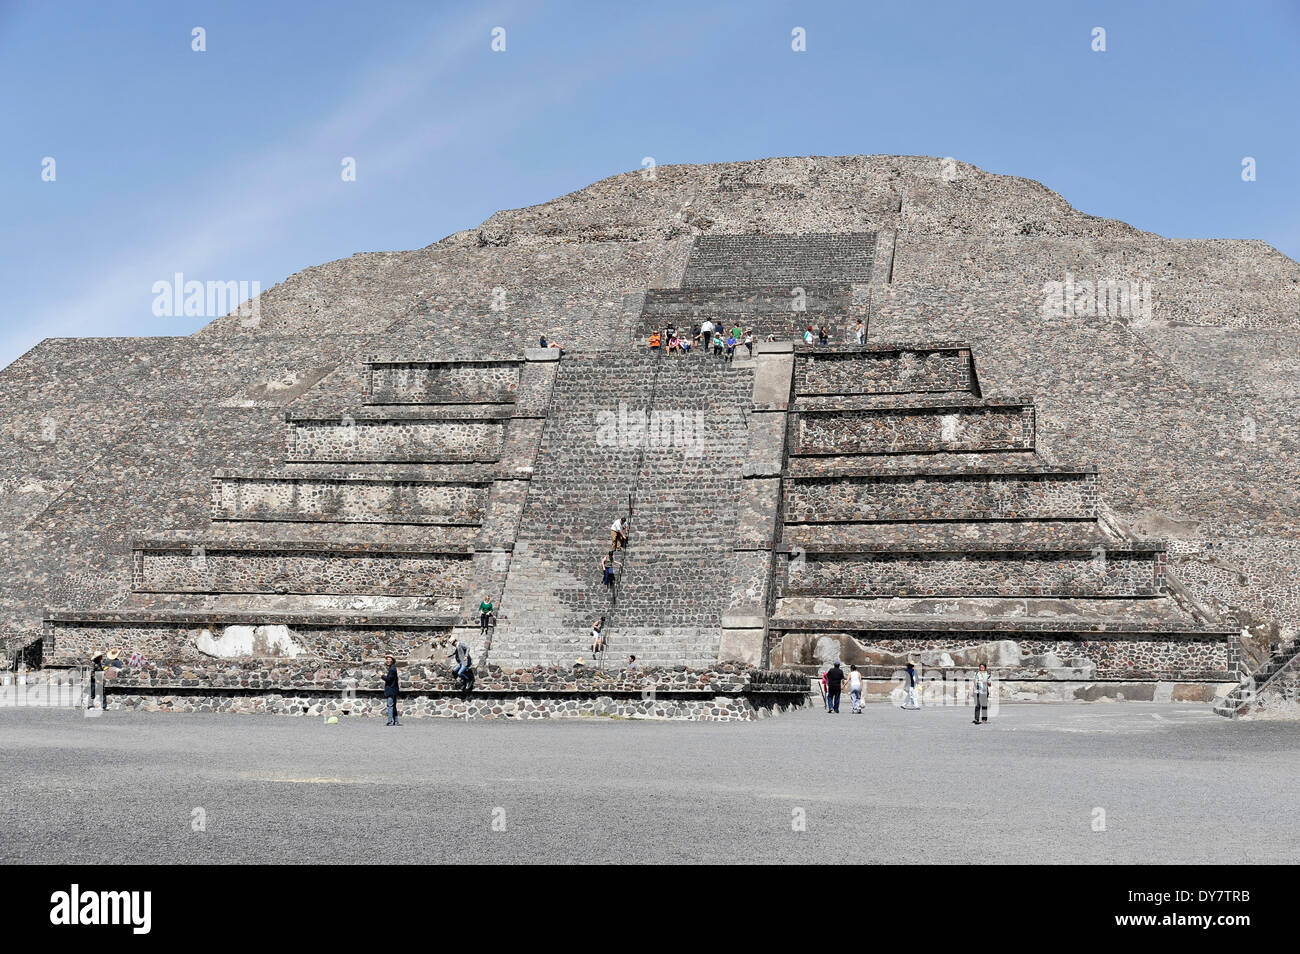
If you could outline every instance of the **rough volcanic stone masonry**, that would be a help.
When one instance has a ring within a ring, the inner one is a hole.
[[[108,646],[145,656],[131,706],[315,712],[328,705],[344,665],[371,677],[386,651],[419,672],[438,673],[454,634],[503,680],[483,702],[429,694],[419,706],[435,715],[539,713],[533,673],[571,671],[596,617],[605,616],[611,661],[634,653],[658,671],[718,672],[739,665],[752,683],[784,669],[808,676],[835,659],[870,665],[873,681],[889,684],[910,653],[931,677],[947,679],[984,660],[1015,698],[1216,698],[1224,713],[1285,710],[1294,695],[1300,546],[1299,419],[1300,266],[1258,241],[1168,239],[1078,211],[1039,184],[919,156],[767,159],[618,175],[545,204],[504,212],[419,251],[365,254],[305,270],[262,294],[256,323],[225,315],[187,338],[48,339],[0,373],[0,640],[5,664],[74,668]],[[787,707],[788,680],[771,701],[647,705],[626,686],[598,695],[567,685],[548,712],[742,719]],[[649,332],[709,320],[755,333],[733,360],[650,350]],[[600,581],[614,516],[631,516],[612,589]],[[278,673],[227,692],[230,670]],[[1267,687],[1268,706],[1238,690],[1253,672]],[[495,626],[479,631],[477,605],[486,595],[496,606]],[[828,334],[829,344],[803,345],[807,326]]]

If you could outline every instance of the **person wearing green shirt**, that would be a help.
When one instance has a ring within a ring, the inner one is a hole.
[[[486,633],[489,627],[494,607],[488,595],[485,593],[479,607],[481,632]]]

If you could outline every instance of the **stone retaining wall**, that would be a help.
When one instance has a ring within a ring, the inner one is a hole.
[[[82,666],[97,652],[119,647],[125,657],[138,652],[151,661],[173,661],[205,666],[220,665],[223,657],[240,655],[289,658],[303,657],[356,665],[389,653],[401,657],[426,650],[432,640],[446,641],[451,632],[451,621],[431,622],[427,625],[389,624],[343,618],[332,621],[241,622],[236,618],[215,618],[211,620],[158,620],[123,618],[119,619],[49,619],[44,624],[43,649],[46,666]]]
[[[459,597],[468,578],[471,556],[467,553],[406,552],[379,548],[256,549],[211,547],[159,548],[142,545],[133,552],[133,590],[148,592],[195,593],[301,593]]]
[[[404,419],[378,420],[297,420],[289,422],[289,462],[464,462],[497,460],[504,438],[504,423],[498,420]]]
[[[336,478],[292,475],[251,476],[217,475],[212,482],[213,518],[217,520],[314,521],[349,523],[381,523],[477,525],[483,521],[489,486],[486,482],[459,483],[378,478],[340,477]]]
[[[1077,519],[1096,518],[1098,505],[1097,475],[1095,471],[1004,473],[971,471],[967,473],[854,475],[790,479],[784,482],[784,515],[787,523],[832,521],[1044,519]]]
[[[517,362],[428,362],[416,361],[386,362],[374,360],[368,362],[364,395],[368,404],[484,404],[513,402],[519,384],[520,372]]]
[[[941,635],[848,631],[776,631],[769,636],[770,665],[809,671],[809,667],[822,669],[834,661],[866,667],[899,668],[910,656],[928,670],[941,671],[954,668],[976,668],[981,660],[1015,678],[1059,679],[1078,678],[1081,672],[1099,679],[1159,680],[1163,679],[1231,681],[1231,641],[1225,633],[1124,633],[1111,637],[1104,634],[1001,634]],[[1009,658],[1017,659],[1015,665],[998,666]],[[935,664],[945,656],[943,667]]]
[[[403,687],[399,705],[402,717],[427,716],[474,718],[547,718],[593,716],[728,721],[749,721],[805,706],[808,700],[808,682],[803,676],[723,664],[710,670],[658,669],[612,673],[545,668],[510,672],[491,667],[480,678],[473,693],[467,695],[456,688],[443,667],[399,666]],[[381,667],[266,667],[209,665],[198,671],[180,666],[122,671],[109,685],[110,710],[256,712],[295,715],[379,716],[385,714]]]
[[[839,351],[830,348],[801,353],[795,365],[794,389],[797,395],[837,394],[868,394],[969,391],[972,384],[970,351],[953,348],[921,348],[895,351],[856,349]]]
[[[1165,593],[1164,551],[1108,549],[1104,551],[972,551],[964,553],[886,552],[797,554],[788,567],[784,595],[816,595],[826,597],[881,596],[972,596],[1113,597],[1154,596]]]
[[[702,235],[694,243],[681,283],[683,287],[699,286],[798,285],[807,282],[870,282],[875,249],[875,232],[841,233]]]
[[[917,408],[873,408],[822,410],[800,409],[792,454],[809,455],[909,453],[948,451],[1032,450],[1034,446],[1034,410],[1032,405],[1008,404],[981,407]]]

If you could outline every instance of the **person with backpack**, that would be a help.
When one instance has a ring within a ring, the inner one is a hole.
[[[986,664],[981,662],[974,678],[973,692],[974,696],[974,715],[973,724],[986,724],[988,720],[988,712],[990,677]],[[981,710],[983,710],[983,717],[981,721]]]
[[[826,674],[827,702],[827,711],[838,714],[842,687],[845,674],[837,661]]]
[[[602,570],[602,583],[606,588],[612,592],[615,582],[615,568],[614,553],[611,549],[602,560],[601,566]]]
[[[399,679],[394,656],[386,654],[385,661],[388,667],[383,677],[385,698],[387,711],[387,726],[395,726],[400,725],[398,718],[397,701],[399,693]]]
[[[851,714],[862,714],[862,699],[863,687],[861,674],[856,665],[851,665],[849,675],[849,685],[851,701]]]
[[[597,657],[605,650],[605,637],[603,632],[603,628],[605,621],[605,617],[603,616],[592,623],[591,631],[592,643],[592,650],[593,657]]]

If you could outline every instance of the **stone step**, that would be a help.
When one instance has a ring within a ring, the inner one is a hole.
[[[893,406],[838,407],[830,403],[800,407],[796,413],[791,456],[833,456],[849,454],[885,455],[902,453],[1028,451],[1035,448],[1035,417],[1033,404],[1026,400],[980,400],[974,404],[932,403],[912,399]]]
[[[681,283],[683,287],[710,286],[763,286],[811,283],[870,283],[875,252],[875,232],[861,233],[743,234],[699,236],[693,244]]]
[[[961,550],[943,542],[932,549],[910,543],[869,549],[852,545],[828,545],[815,550],[781,550],[786,554],[782,595],[833,597],[1150,597],[1166,595],[1166,555],[1163,544],[1133,544],[1075,548],[1026,548],[1025,544],[962,544]]]
[[[795,396],[911,394],[935,393],[948,395],[964,393],[978,394],[969,344],[961,342],[908,346],[883,343],[857,346],[795,346],[794,391]]]
[[[701,319],[712,318],[716,325],[717,316],[736,314],[760,314],[799,311],[796,301],[810,311],[828,311],[847,308],[852,302],[852,285],[845,283],[807,283],[802,285],[803,295],[792,293],[791,285],[785,284],[748,286],[743,288],[732,286],[695,286],[676,288],[651,288],[646,291],[642,315],[683,316]]]
[[[340,462],[319,462],[287,462],[275,473],[295,477],[313,477],[325,480],[351,476],[374,479],[385,479],[399,481],[423,481],[457,483],[475,483],[490,482],[495,479],[527,479],[528,475],[518,475],[504,467],[504,461],[480,462],[425,463]]]
[[[1230,630],[1128,629],[1040,629],[1009,628],[993,624],[980,628],[945,625],[930,628],[923,624],[888,628],[828,627],[802,627],[799,620],[785,620],[771,630],[769,666],[779,669],[825,668],[831,661],[853,664],[868,675],[900,682],[906,661],[915,661],[923,681],[942,679],[961,683],[984,661],[999,679],[1032,679],[1049,691],[1053,682],[1066,681],[1088,685],[1081,695],[1076,687],[1063,698],[1089,698],[1095,684],[1131,680],[1149,685],[1157,681],[1223,683],[1230,680],[1235,632]],[[1213,697],[1219,686],[1183,687],[1183,698],[1199,700]]]
[[[856,469],[831,476],[784,475],[783,515],[786,524],[902,520],[925,521],[950,520],[1096,520],[1099,502],[1098,476],[1096,467],[1033,466],[969,469],[958,472],[915,468],[881,474],[861,464]]]
[[[1230,718],[1235,718],[1256,706],[1262,698],[1266,704],[1275,699],[1288,706],[1294,703],[1294,690],[1278,692],[1273,689],[1277,681],[1285,681],[1286,677],[1278,674],[1293,669],[1296,658],[1300,653],[1300,640],[1290,640],[1277,647],[1271,654],[1268,660],[1239,685],[1231,690],[1215,708],[1216,714]]]
[[[774,629],[820,631],[954,631],[973,634],[1033,632],[1104,633],[1184,632],[1194,634],[1236,632],[1218,624],[1202,622],[1171,597],[1145,598],[1089,598],[921,597],[857,598],[795,596],[779,599],[769,625]]]
[[[490,407],[475,416],[430,416],[426,409],[418,417],[389,412],[380,416],[360,413],[336,418],[298,418],[286,416],[288,432],[286,461],[290,463],[489,463],[499,459],[505,439],[505,414]]]
[[[50,610],[44,621],[44,652],[47,666],[86,666],[94,652],[118,648],[124,660],[136,651],[155,664],[191,662],[200,665],[224,658],[250,658],[285,659],[300,657],[355,663],[378,660],[387,652],[402,658],[426,651],[432,640],[446,640],[456,621],[450,616],[393,614],[212,612],[176,610],[94,611]]]
[[[261,593],[426,596],[444,598],[460,597],[469,579],[473,550],[377,544],[342,544],[326,542],[256,541],[213,541],[198,539],[141,541],[133,545],[132,591],[141,592],[182,593]]]
[[[215,520],[202,531],[204,545],[241,544],[255,541],[262,544],[309,543],[320,545],[348,545],[422,547],[435,550],[490,549],[496,543],[487,541],[484,528],[478,525],[369,523],[334,523],[319,521]],[[156,531],[150,535],[158,538],[189,537],[193,532]]]
[[[635,655],[640,666],[703,666],[717,662],[719,633],[658,634],[635,630],[623,632],[615,628],[607,636],[607,651],[602,655],[605,666],[621,667],[630,655]],[[522,668],[532,666],[572,666],[578,657],[594,668],[599,668],[601,659],[592,655],[589,627],[561,632],[523,631],[510,640],[494,639],[489,656],[491,664],[507,668]]]
[[[782,542],[785,547],[809,552],[862,549],[869,550],[921,550],[958,552],[977,549],[1030,549],[1065,548],[1071,550],[1092,550],[1125,545],[1126,541],[1110,536],[1096,519],[896,522],[786,523],[783,528]]]
[[[892,454],[854,454],[789,457],[784,475],[791,478],[802,478],[897,474],[910,475],[916,474],[935,475],[977,473],[1007,473],[1044,466],[1043,460],[1034,450],[977,452],[957,451],[907,452]]]
[[[212,478],[213,519],[225,521],[308,521],[332,523],[358,523],[460,525],[476,526],[482,522],[492,481],[483,480],[471,482],[377,477],[356,474],[308,475],[284,473],[242,474],[219,470]]]
[[[817,329],[825,326],[833,339],[840,342],[852,340],[854,321],[851,286],[809,284],[750,287],[741,289],[733,287],[697,287],[674,289],[651,289],[647,292],[637,327],[637,341],[644,342],[652,332],[674,327],[680,333],[693,333],[706,319],[728,331],[734,326],[751,331],[759,342],[771,334],[782,340],[798,339],[810,323]]]
[[[598,355],[581,362],[562,361],[553,390],[552,406],[507,583],[494,648],[529,655],[541,632],[559,631],[569,639],[585,639],[591,620],[604,614],[615,633],[623,617],[641,625],[717,626],[726,602],[725,572],[734,546],[735,507],[723,504],[735,499],[746,452],[746,415],[753,389],[753,370],[722,362],[682,360],[640,352],[620,357],[617,368]],[[619,554],[617,602],[601,584],[599,563],[609,547],[609,524],[631,504],[630,547]],[[646,433],[635,424],[644,415],[675,425]],[[716,637],[689,652],[717,656]],[[704,496],[719,502],[715,509],[701,504]]]
[[[519,386],[521,361],[516,360],[392,360],[371,356],[364,361],[363,399],[367,405],[514,404]]]

